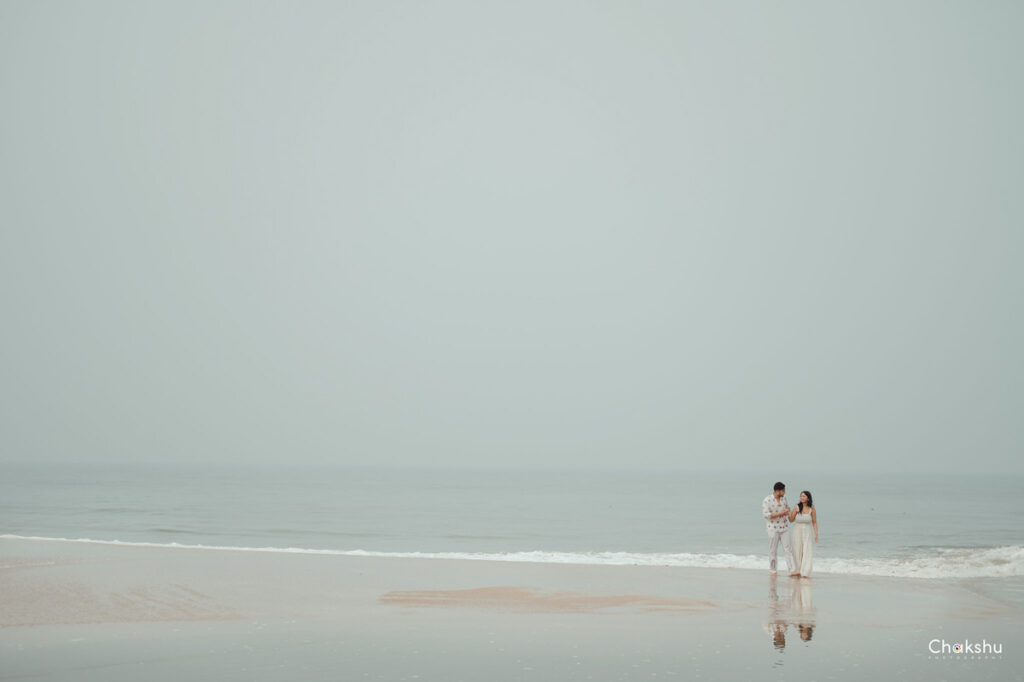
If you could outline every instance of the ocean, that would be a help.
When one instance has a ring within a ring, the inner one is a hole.
[[[593,564],[689,566],[766,570],[767,537],[760,504],[778,477],[788,485],[787,500],[795,505],[803,488],[812,492],[818,510],[820,541],[815,548],[815,572],[891,576],[913,579],[1010,578],[1024,575],[1024,476],[966,474],[810,473],[719,472],[487,469],[289,468],[164,465],[7,464],[0,465],[0,535],[196,547],[226,547],[251,550]]]

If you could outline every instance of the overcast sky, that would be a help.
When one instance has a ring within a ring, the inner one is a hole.
[[[0,7],[0,459],[7,460],[608,467],[769,468],[779,460],[827,469],[1022,471],[1024,349],[1024,5],[1018,2],[250,2],[1,2]]]

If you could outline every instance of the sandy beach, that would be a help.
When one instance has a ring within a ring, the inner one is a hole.
[[[751,570],[570,565],[317,555],[313,554],[133,546],[6,538],[0,540],[0,678],[41,680],[216,679],[541,680],[750,679],[767,675],[772,679],[1022,679],[1019,662],[1022,623],[1020,580],[957,582],[827,575],[799,581]],[[934,639],[950,643],[984,642],[1001,644],[1001,655],[933,655],[928,648]]]

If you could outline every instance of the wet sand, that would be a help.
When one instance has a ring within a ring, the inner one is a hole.
[[[66,680],[293,679],[546,680],[733,679],[772,678],[856,680],[867,678],[1021,680],[1022,608],[1014,596],[1022,591],[1021,580],[958,582],[824,575],[801,581],[750,570],[541,564],[368,557],[125,546],[4,538],[0,539],[0,679]],[[936,639],[954,642],[985,640],[1002,644],[1001,656],[932,656],[928,643]]]

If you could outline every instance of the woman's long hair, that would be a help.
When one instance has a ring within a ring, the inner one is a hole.
[[[810,492],[805,490],[801,493],[807,496],[808,503],[807,507],[813,507],[813,500],[812,496]],[[799,513],[803,513],[804,504],[801,500],[798,504]]]

